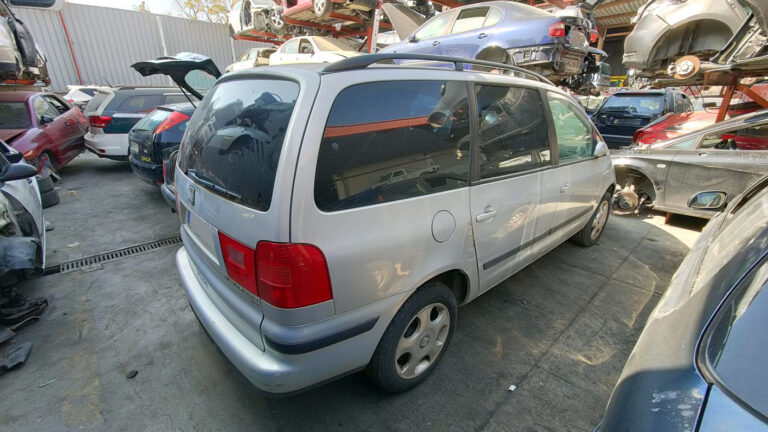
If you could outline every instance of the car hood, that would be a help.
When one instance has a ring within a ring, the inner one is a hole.
[[[400,3],[384,3],[381,8],[384,14],[386,15],[400,39],[403,40],[411,34],[426,21],[426,18],[420,14]]]
[[[0,129],[0,140],[10,143],[21,135],[27,131],[27,129]]]
[[[208,57],[198,54],[186,52],[182,52],[173,56],[166,56],[160,57],[154,60],[149,60],[136,63],[130,66],[145,77],[158,74],[169,76],[175,83],[192,94],[199,99],[202,99],[204,95],[221,75],[213,60]],[[215,79],[207,80],[199,75],[190,77],[189,73],[196,70],[202,71]]]

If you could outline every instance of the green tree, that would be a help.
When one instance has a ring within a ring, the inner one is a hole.
[[[232,6],[237,0],[174,0],[173,3],[174,10],[183,16],[191,20],[201,20],[218,23],[227,23],[229,12]]]

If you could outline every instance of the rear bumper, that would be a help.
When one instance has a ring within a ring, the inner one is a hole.
[[[161,193],[163,197],[170,207],[173,212],[176,212],[176,202],[175,191],[171,190],[171,189],[167,184],[163,183],[160,187]]]
[[[581,73],[586,53],[579,50],[569,48],[561,44],[553,44],[509,49],[507,52],[515,65],[522,67],[540,67],[545,69],[549,69],[556,74],[569,75]]]
[[[107,158],[115,160],[126,161],[128,156],[128,141],[127,134],[121,134],[93,133],[89,131],[84,138],[86,148],[98,156],[103,158]]]
[[[261,326],[261,332],[266,343],[263,349],[257,346],[237,329],[211,298],[212,288],[192,260],[185,246],[176,255],[177,267],[190,304],[198,319],[217,346],[235,367],[253,384],[262,391],[269,394],[290,394],[326,382],[363,368],[368,363],[379,340],[391,318],[405,299],[405,295],[394,296],[342,315],[338,315],[315,323],[295,327],[283,326],[265,319]],[[318,338],[317,332],[333,326],[334,331]],[[357,323],[350,327],[349,322]]]
[[[128,158],[130,165],[134,173],[141,179],[153,184],[158,185],[162,184],[164,180],[162,172],[162,165],[147,163],[137,160],[131,154]]]

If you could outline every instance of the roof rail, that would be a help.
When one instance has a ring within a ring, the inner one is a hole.
[[[547,78],[535,72],[519,67],[506,64],[487,61],[445,56],[423,54],[403,53],[378,53],[376,54],[368,54],[345,59],[329,64],[322,69],[322,73],[330,73],[362,69],[366,68],[371,65],[377,63],[387,60],[420,60],[432,62],[453,63],[455,71],[464,71],[464,64],[484,66],[518,72],[527,75],[543,83],[552,84]]]

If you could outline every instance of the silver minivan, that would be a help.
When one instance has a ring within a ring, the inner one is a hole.
[[[445,353],[457,324],[457,307],[472,300],[570,238],[587,247],[596,243],[607,221],[615,177],[606,145],[578,103],[546,81],[462,69],[474,61],[453,59],[455,70],[419,64],[377,65],[373,63],[409,55],[379,54],[346,59],[333,64],[266,67],[233,73],[222,77],[194,112],[182,142],[175,180],[184,247],[178,251],[177,265],[193,311],[217,345],[248,380],[267,393],[291,393],[364,368],[379,387],[391,392],[403,391],[423,381]]]

